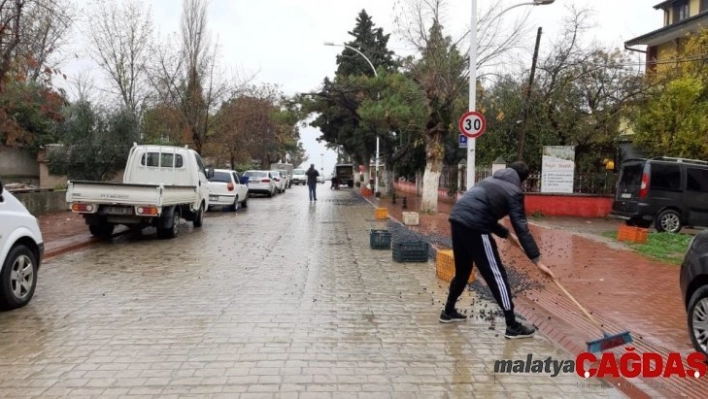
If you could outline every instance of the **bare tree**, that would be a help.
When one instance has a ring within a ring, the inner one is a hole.
[[[124,106],[130,110],[137,116],[141,114],[148,94],[146,82],[146,65],[152,40],[153,30],[150,8],[145,8],[140,0],[126,0],[120,4],[114,1],[96,0],[89,15],[86,34],[92,45],[90,52],[91,56],[108,75],[116,89]]]
[[[478,70],[495,66],[499,63],[501,58],[513,50],[520,48],[522,39],[528,35],[529,31],[526,23],[529,15],[529,11],[524,12],[510,24],[504,23],[512,18],[506,15],[503,0],[493,2],[483,2],[487,4],[492,3],[478,13],[477,28],[477,49],[476,66]],[[396,17],[397,33],[406,42],[420,52],[425,49],[430,39],[430,26],[433,20],[437,20],[442,26],[447,19],[449,0],[397,0],[395,7],[399,9]],[[453,44],[461,48],[468,48],[469,44],[470,32],[469,28],[464,33],[453,39]],[[484,73],[478,74],[478,78],[484,77]],[[505,18],[501,18],[504,13]]]
[[[176,41],[169,38],[152,50],[154,62],[149,75],[152,86],[156,91],[158,101],[172,106],[178,109],[184,126],[196,151],[201,152],[208,139],[208,134],[216,121],[212,116],[221,102],[233,97],[238,87],[223,78],[217,59],[218,45],[212,44],[207,27],[207,12],[208,0],[184,0],[180,36],[181,47],[177,49],[171,46]]]
[[[96,90],[94,79],[89,70],[81,70],[72,81],[70,92],[77,101],[83,102],[94,103]]]
[[[0,4],[0,85],[4,85],[8,74],[12,71],[19,72],[27,79],[36,80],[43,76],[48,81],[54,72],[58,62],[53,59],[66,38],[73,21],[72,11],[73,7],[69,0],[2,0]]]

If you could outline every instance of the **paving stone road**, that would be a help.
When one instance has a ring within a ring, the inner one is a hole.
[[[540,336],[531,340],[507,341],[503,338],[503,319],[486,320],[479,315],[495,306],[466,293],[459,305],[476,315],[470,322],[443,326],[437,320],[448,285],[436,279],[433,263],[393,263],[390,251],[369,250],[368,229],[386,226],[373,220],[374,208],[354,198],[349,190],[331,191],[320,185],[318,203],[308,203],[306,187],[295,187],[272,199],[251,198],[248,208],[237,213],[215,212],[207,214],[203,229],[194,229],[187,223],[176,240],[158,240],[149,229],[141,236],[126,236],[52,259],[42,266],[35,298],[26,308],[0,314],[0,398],[100,397],[153,398],[191,397],[208,398],[509,398],[624,397],[619,392],[596,381],[581,381],[575,374],[527,375],[494,373],[494,360],[524,360],[529,353],[538,359],[569,359]]]

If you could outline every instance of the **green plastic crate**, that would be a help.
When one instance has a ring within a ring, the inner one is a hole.
[[[400,263],[417,262],[428,262],[429,243],[422,241],[412,241],[410,242],[398,242],[393,245],[393,260]]]
[[[370,245],[371,249],[384,250],[391,249],[391,245],[392,235],[388,230],[373,230],[373,228],[370,232]]]

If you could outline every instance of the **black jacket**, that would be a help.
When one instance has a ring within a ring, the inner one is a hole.
[[[317,183],[317,177],[319,177],[319,172],[315,169],[311,167],[306,171],[307,179],[307,184],[310,185],[316,185]]]
[[[507,168],[496,172],[492,176],[480,182],[466,192],[463,196],[454,206],[449,219],[470,229],[485,234],[493,233],[502,238],[507,238],[509,234],[508,229],[499,223],[499,219],[509,216],[513,227],[526,254],[534,263],[538,262],[540,255],[539,249],[529,229],[524,206],[524,196],[521,186],[519,176],[515,170]]]

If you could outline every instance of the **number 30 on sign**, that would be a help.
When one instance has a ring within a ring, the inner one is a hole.
[[[469,138],[477,138],[483,134],[486,128],[486,121],[483,116],[480,112],[471,111],[464,114],[461,118],[459,122],[459,126],[460,132],[464,135]]]

